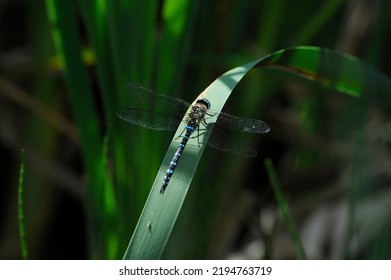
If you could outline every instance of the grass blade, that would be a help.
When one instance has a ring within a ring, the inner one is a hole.
[[[298,255],[300,259],[307,259],[304,249],[299,236],[298,231],[294,222],[290,214],[288,204],[285,198],[280,185],[277,175],[272,163],[271,159],[267,158],[264,162],[268,172],[269,178],[273,188],[278,204],[280,211],[287,226],[292,239],[295,245]]]
[[[28,259],[28,252],[26,236],[24,217],[23,198],[24,176],[24,170],[25,166],[24,159],[24,151],[22,148],[21,153],[21,161],[19,175],[18,196],[18,212],[19,234],[21,248],[22,258],[23,259],[25,260]]]
[[[303,46],[278,51],[267,56],[259,63],[258,67],[275,67],[312,81],[316,81],[328,88],[336,90],[355,97],[360,97],[366,99],[374,100],[383,104],[391,104],[391,95],[387,93],[391,92],[391,80],[382,73],[370,65],[361,61],[356,57],[327,49],[316,47]]]
[[[175,176],[173,176],[167,189],[163,196],[159,193],[166,170],[181,140],[176,139],[178,135],[182,132],[185,126],[183,121],[175,134],[161,166],[139,220],[134,233],[124,256],[124,259],[160,259],[171,232],[177,218],[204,149],[204,144],[199,150],[197,140],[190,138],[180,162],[180,167],[176,169]],[[211,102],[213,110],[220,111],[234,88],[241,79],[260,60],[256,60],[243,66],[232,69],[221,76],[214,82],[201,94]],[[205,144],[208,139],[209,134],[200,135],[200,142]],[[211,119],[210,124],[216,120]]]
[[[89,86],[88,77],[81,55],[82,52],[75,15],[74,4],[70,1],[46,0],[47,11],[50,22],[52,26],[52,35],[53,41],[63,72],[65,82],[69,90],[69,95],[73,116],[80,133],[80,146],[88,177],[88,208],[92,223],[90,228],[94,228],[104,223],[105,209],[100,205],[102,192],[105,188],[103,174],[104,163],[102,157],[102,141],[100,133],[99,122],[99,118],[94,104],[93,95]],[[106,252],[109,245],[105,243],[105,236],[109,229],[108,224],[106,224],[104,233],[97,234],[91,230],[91,252]],[[103,244],[104,250],[95,248],[96,244]]]

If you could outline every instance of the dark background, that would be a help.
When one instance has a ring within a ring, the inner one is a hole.
[[[277,259],[297,259],[297,253],[280,213],[262,160],[267,156],[273,160],[308,257],[312,259],[387,259],[391,257],[391,194],[390,153],[391,133],[389,104],[371,104],[274,69],[253,70],[237,88],[224,110],[233,114],[264,120],[273,128],[268,135],[245,138],[257,148],[259,155],[254,159],[244,159],[212,151],[203,158],[163,258],[178,259],[266,258]],[[139,129],[114,120],[107,122],[106,102],[96,66],[97,62],[81,1],[71,1],[87,79],[79,81],[88,84],[97,118],[93,121],[98,130],[100,144],[108,134],[108,173],[120,214],[94,213],[102,202],[87,190],[89,182],[85,161],[86,153],[80,140],[80,131],[87,131],[91,126],[79,127],[74,118],[74,105],[64,78],[64,72],[52,39],[53,35],[45,1],[3,0],[0,7],[0,259],[21,259],[18,219],[18,184],[21,159],[21,148],[25,150],[25,167],[23,191],[28,259],[50,259],[121,258],[172,135]],[[124,69],[134,67],[120,78],[112,68],[103,73],[117,82],[110,95],[119,100],[126,94],[121,88],[125,82],[137,81],[166,94],[175,95],[190,101],[218,76],[230,69],[280,49],[302,45],[320,46],[354,55],[390,76],[390,1],[305,1],[232,1],[189,1],[187,13],[174,16],[172,22],[181,17],[186,23],[185,31],[177,38],[168,31],[169,20],[162,14],[167,1],[130,1],[130,5],[114,0],[108,18],[118,26],[107,31],[108,46],[112,47],[108,62],[115,64],[116,53],[130,54],[131,59],[117,61]],[[118,139],[124,130],[129,131],[124,141],[139,153],[123,152],[132,155],[124,168],[128,182],[136,182],[139,188],[122,190],[125,183],[118,178]],[[135,33],[144,22],[149,22],[156,31],[152,34]],[[129,49],[111,43],[114,38],[131,41]],[[156,15],[145,14],[145,5],[155,5]],[[149,36],[152,43],[143,45],[140,38]],[[148,55],[150,46],[159,50]]]

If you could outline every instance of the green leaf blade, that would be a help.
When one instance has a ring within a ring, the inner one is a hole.
[[[164,194],[160,194],[161,185],[166,171],[181,140],[177,138],[185,128],[185,122],[183,121],[175,134],[158,173],[136,228],[123,259],[159,259],[162,254],[180,211],[205,146],[198,147],[197,140],[190,138],[176,169]],[[236,85],[242,78],[258,61],[257,60],[243,66],[230,70],[220,77],[207,88],[202,95],[210,101],[215,111],[220,111]],[[210,134],[210,130],[209,133],[202,134],[199,139],[200,143],[206,143]],[[215,121],[212,116],[211,123]]]

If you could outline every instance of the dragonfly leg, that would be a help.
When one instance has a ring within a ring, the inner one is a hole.
[[[176,137],[175,140],[177,140],[183,137],[183,135],[186,130],[186,128],[184,128],[180,134],[178,134],[180,135]]]
[[[190,138],[192,139],[197,138],[198,146],[199,150],[200,149],[202,145],[201,144],[200,140],[200,136],[204,135],[206,133],[206,129],[204,128],[202,128],[198,127],[197,130],[197,135],[191,136]]]
[[[217,114],[215,113],[206,112],[205,115],[209,117],[211,117]],[[205,118],[204,117],[204,119],[205,119]]]

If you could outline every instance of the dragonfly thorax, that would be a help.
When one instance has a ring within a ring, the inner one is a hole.
[[[201,122],[204,118],[206,113],[210,106],[210,102],[205,99],[201,99],[203,100],[197,100],[196,104],[194,105],[189,113],[187,120],[187,124],[188,126],[192,126],[194,129],[198,127]]]

